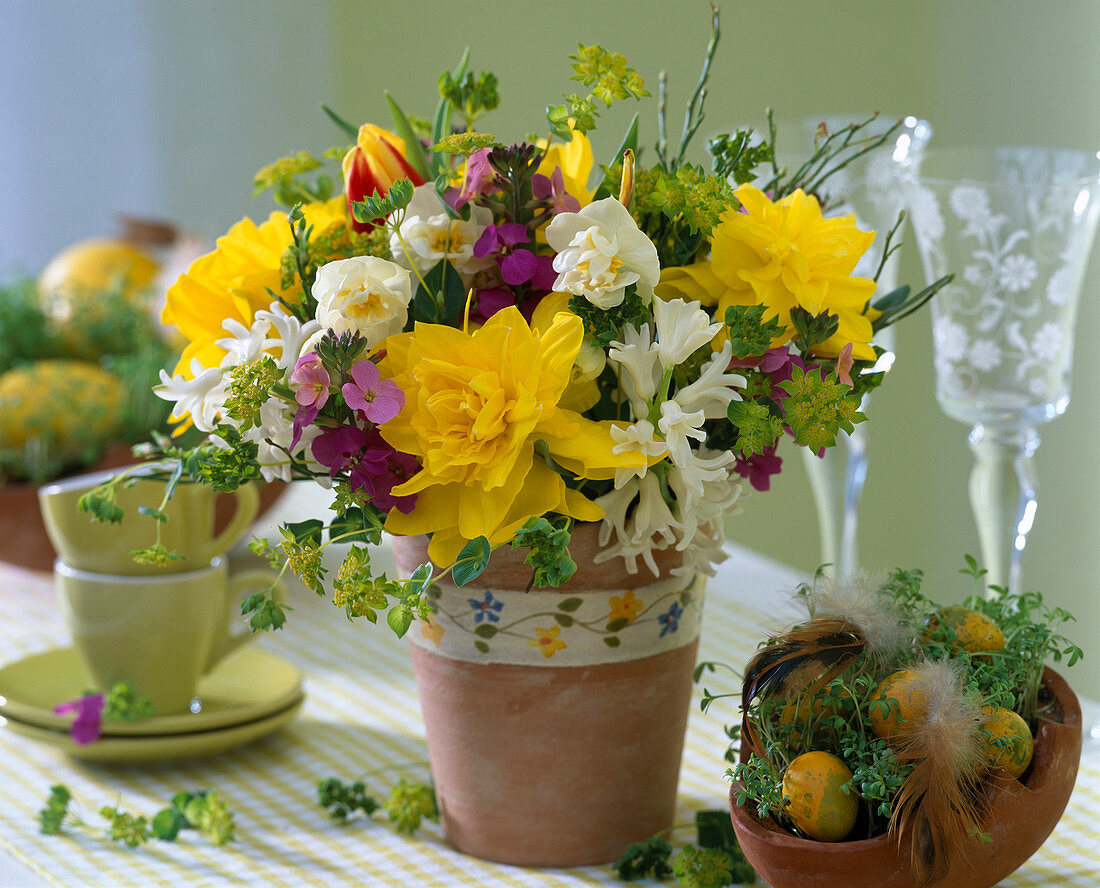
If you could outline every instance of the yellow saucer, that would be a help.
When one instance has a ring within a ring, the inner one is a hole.
[[[155,716],[134,721],[104,720],[103,735],[120,737],[190,733],[243,725],[284,709],[303,694],[301,672],[288,661],[253,644],[245,646],[227,656],[207,675],[201,678],[193,706],[197,711]],[[54,714],[55,705],[80,697],[93,687],[74,648],[57,648],[30,656],[0,668],[0,715],[17,720],[25,725],[61,731],[68,731],[73,716]]]
[[[104,735],[88,745],[76,745],[67,732],[44,728],[17,720],[13,717],[0,717],[0,725],[14,733],[57,748],[71,757],[93,762],[121,764],[136,764],[196,758],[217,754],[258,739],[285,725],[299,711],[305,696],[300,692],[298,698],[283,709],[267,716],[242,724],[208,730],[153,736],[137,736],[125,737]]]

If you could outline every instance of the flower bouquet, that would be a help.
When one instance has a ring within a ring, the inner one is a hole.
[[[894,888],[938,885],[953,888],[988,888],[1020,866],[1050,834],[1069,800],[1081,750],[1081,712],[1075,697],[1061,676],[1043,667],[1047,658],[1073,665],[1082,652],[1058,633],[1057,626],[1072,618],[1061,609],[1047,607],[1038,593],[1013,594],[997,586],[983,596],[985,571],[967,558],[976,591],[960,606],[940,606],[921,593],[921,572],[897,570],[884,579],[816,583],[799,588],[808,618],[785,634],[769,638],[746,667],[743,681],[739,763],[732,769],[731,814],[741,845],[751,863],[775,888],[802,885],[805,872],[813,871],[822,886],[868,883]],[[720,695],[704,694],[704,708]]]
[[[763,491],[781,464],[780,439],[820,452],[862,420],[860,398],[881,382],[873,333],[924,304],[937,287],[876,295],[876,280],[852,275],[874,236],[849,217],[826,218],[817,194],[829,174],[889,140],[858,125],[821,137],[811,158],[790,173],[774,161],[774,135],[741,130],[708,140],[709,168],[687,158],[704,118],[705,83],[718,38],[717,13],[702,73],[690,99],[678,147],[670,144],[661,102],[652,165],[642,165],[638,115],[601,166],[588,139],[604,106],[648,97],[641,77],[616,53],[583,44],[571,59],[581,90],[548,109],[546,137],[516,142],[483,131],[479,121],[499,104],[496,77],[460,65],[440,78],[440,102],[431,121],[407,114],[390,98],[394,132],[329,115],[350,142],[319,158],[301,152],[260,171],[255,182],[289,207],[261,224],[241,220],[169,290],[164,317],[189,341],[176,370],[157,390],[179,419],[209,435],[207,444],[184,451],[161,439],[153,455],[178,458],[188,475],[227,490],[251,478],[310,479],[334,489],[333,518],[287,525],[279,545],[259,541],[254,548],[322,594],[329,584],[320,551],[334,541],[352,544],[331,584],[333,601],[351,616],[376,621],[381,611],[399,636],[411,628],[417,663],[437,647],[445,662],[500,668],[501,695],[516,687],[510,666],[586,667],[609,658],[620,673],[646,676],[643,661],[677,659],[676,710],[666,717],[673,777],[656,814],[567,862],[614,858],[625,843],[667,825],[671,813],[701,606],[701,577],[722,557],[723,520],[736,512],[745,484]],[[257,592],[242,605],[254,628],[278,628],[286,615],[274,597]],[[372,574],[368,546],[392,534],[405,578]],[[569,707],[555,715],[527,710],[523,721],[542,749],[554,719],[588,723]],[[445,826],[458,845],[457,800],[433,761]],[[429,742],[464,730],[434,723],[427,713]],[[534,853],[497,858],[529,863],[568,861]],[[631,792],[631,768],[603,763],[598,781],[620,769]],[[585,558],[570,555],[574,531],[585,534]],[[550,804],[540,797],[529,815],[548,821]],[[576,800],[561,805],[559,820],[576,822]],[[514,724],[494,733],[521,748]],[[453,779],[483,771],[465,760]],[[340,179],[323,171],[329,159],[340,161]],[[665,688],[656,678],[642,678],[640,687]],[[610,806],[641,805],[620,795]],[[516,774],[542,764],[515,762]]]

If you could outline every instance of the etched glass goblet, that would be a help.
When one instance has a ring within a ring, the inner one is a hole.
[[[925,152],[918,171],[903,151],[897,155],[899,174],[926,274],[930,281],[952,272],[955,280],[936,295],[931,304],[937,401],[947,415],[970,426],[969,441],[975,459],[968,487],[989,584],[1020,592],[1020,560],[1036,514],[1038,485],[1033,457],[1040,442],[1037,427],[1064,413],[1069,404],[1074,328],[1082,280],[1100,214],[1100,159],[1090,152],[1023,147],[999,147]]]

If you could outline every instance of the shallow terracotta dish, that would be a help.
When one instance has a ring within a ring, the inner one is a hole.
[[[1034,758],[1021,783],[998,770],[993,781],[990,807],[983,826],[991,841],[975,842],[970,850],[952,865],[946,878],[926,888],[989,888],[1020,867],[1043,843],[1056,826],[1070,798],[1082,751],[1082,717],[1079,702],[1062,677],[1048,668],[1043,672],[1043,685],[1054,698],[1036,737]],[[851,888],[851,886],[874,886],[874,888],[920,888],[908,862],[908,852],[899,850],[899,843],[885,835],[852,842],[817,842],[796,837],[769,821],[759,819],[750,805],[740,807],[735,804],[736,784],[729,795],[732,821],[742,849],[750,863],[772,888]],[[902,836],[901,848],[908,849],[907,837]]]

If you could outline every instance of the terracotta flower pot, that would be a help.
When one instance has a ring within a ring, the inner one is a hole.
[[[656,583],[649,572],[627,576],[619,559],[595,565],[596,527],[577,526],[570,549],[579,571],[561,588],[523,593],[533,570],[521,562],[528,550],[495,551],[488,571],[463,589],[443,583],[432,623],[411,630],[412,652],[443,829],[458,850],[483,859],[528,866],[569,866],[604,863],[617,859],[631,842],[643,840],[672,824],[682,748],[690,703],[702,602],[701,587],[665,573]],[[398,567],[407,572],[427,560],[424,538],[393,539]]]
[[[990,888],[1022,865],[1043,843],[1056,826],[1070,798],[1078,768],[1082,744],[1082,717],[1078,700],[1061,676],[1046,668],[1042,682],[1055,701],[1037,732],[1032,763],[1020,782],[1000,770],[994,775],[989,809],[982,826],[992,841],[973,843],[973,847],[952,864],[946,877],[933,888]],[[919,888],[908,861],[908,837],[903,834],[900,844],[886,835],[852,842],[825,843],[798,838],[769,821],[758,818],[752,805],[736,806],[736,784],[730,793],[732,823],[747,859],[771,888],[848,888],[862,885],[877,888]]]
[[[33,571],[51,572],[57,556],[47,534],[40,508],[37,485],[20,483],[0,485],[0,561]],[[94,466],[81,470],[81,474],[122,467],[134,463],[134,458],[127,446],[110,449]],[[288,487],[284,482],[264,483],[260,488],[260,516],[271,507]],[[219,499],[215,520],[216,532],[225,526],[233,514],[234,505],[229,497]]]

